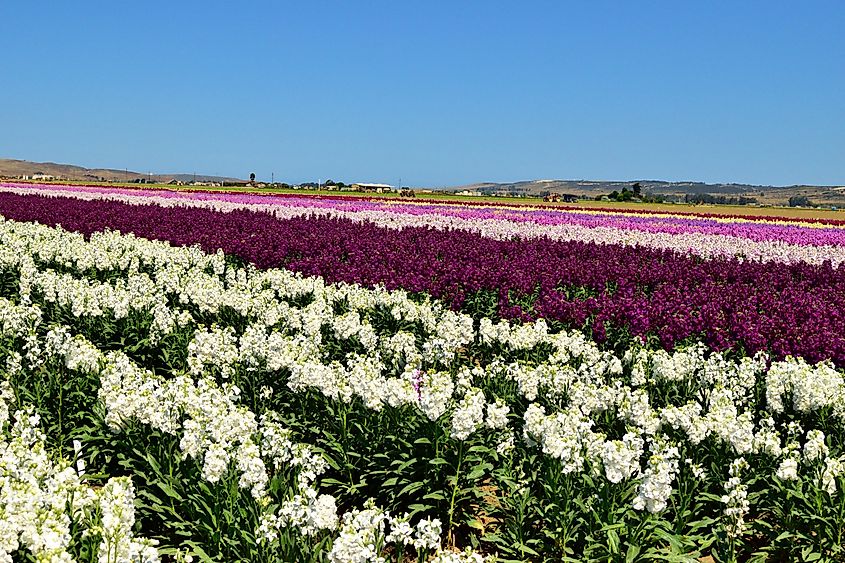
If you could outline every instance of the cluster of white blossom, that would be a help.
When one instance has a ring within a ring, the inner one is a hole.
[[[440,537],[442,533],[442,526],[440,520],[424,518],[419,520],[415,526],[411,526],[409,514],[396,517],[376,506],[370,500],[363,509],[355,509],[343,515],[338,536],[333,543],[328,556],[331,563],[386,563],[388,559],[384,548],[392,544],[403,547],[411,547],[418,553],[434,553],[434,560],[449,561],[441,558],[445,552],[440,550]],[[479,563],[484,559],[473,553]]]
[[[565,474],[581,471],[588,455],[587,450],[601,442],[601,436],[592,431],[594,422],[578,409],[573,407],[551,415],[546,415],[544,407],[533,402],[528,408],[524,416],[524,438],[539,444],[543,452],[561,461],[561,471]]]
[[[837,480],[845,474],[845,456],[841,456],[837,458],[828,457],[825,461],[825,465],[820,477],[820,483],[822,487],[828,494],[833,495],[837,493]]]
[[[652,453],[649,458],[645,469],[642,473],[642,479],[633,503],[634,508],[638,510],[646,510],[651,513],[661,512],[665,509],[672,492],[672,483],[679,470],[679,452],[677,447],[670,443],[652,443]]]
[[[180,447],[185,456],[202,461],[203,477],[210,482],[217,482],[228,472],[232,462],[238,468],[240,486],[251,491],[252,497],[265,502],[269,477],[261,452],[261,428],[253,412],[238,403],[239,388],[231,384],[220,387],[211,378],[203,377],[197,380],[184,376],[164,379],[138,367],[122,352],[112,352],[105,356],[105,367],[102,372],[99,396],[107,408],[107,422],[118,430],[126,420],[137,420],[167,433],[181,436]],[[284,447],[292,450],[293,446],[273,444],[272,456],[277,458],[279,449]]]
[[[725,485],[726,494],[721,497],[721,501],[724,505],[725,529],[728,536],[734,538],[741,536],[745,526],[745,517],[750,507],[747,491],[747,486],[741,482],[741,472],[748,468],[748,462],[741,456],[732,462],[729,469],[729,478]]]
[[[13,561],[12,554],[24,548],[40,561],[73,562],[70,552],[72,527],[101,538],[97,553],[100,562],[122,561],[144,563],[153,563],[159,560],[154,541],[133,537],[134,511],[134,494],[129,478],[110,478],[103,487],[96,490],[84,483],[81,475],[65,460],[54,462],[48,454],[44,435],[39,426],[39,418],[32,409],[20,410],[10,417],[10,406],[15,399],[7,380],[0,383],[0,529],[0,561]]]
[[[429,563],[482,563],[486,560],[483,556],[468,549],[462,552],[455,552],[442,550],[437,552],[430,560]]]
[[[629,432],[625,434],[622,440],[615,440],[605,441],[600,452],[602,464],[604,468],[606,477],[611,483],[617,483],[637,475],[640,470],[640,460],[644,452],[644,441],[640,436]]]
[[[132,537],[132,528],[135,522],[134,505],[134,491],[131,480],[127,477],[119,477],[110,479],[97,493],[101,519],[101,525],[94,531],[99,532],[101,539],[98,554],[99,563],[127,562],[150,563],[158,561],[158,553],[152,540],[141,539]]]
[[[192,340],[188,346],[188,360],[189,372],[195,376],[202,376],[208,366],[219,368],[222,378],[227,379],[231,376],[234,364],[239,359],[238,341],[233,329],[229,327],[224,328],[212,327],[211,331],[200,329],[196,331]]]
[[[77,489],[82,489],[75,471],[66,463],[54,464],[47,455],[43,435],[38,428],[39,418],[32,410],[15,412],[12,421],[8,419],[9,412],[8,400],[13,398],[7,382],[3,382],[4,419],[0,419],[0,476],[0,560],[12,561],[11,554],[23,547],[41,560],[73,561],[69,553],[71,517],[66,512],[68,503],[73,501],[72,512],[81,512],[92,500],[92,492],[86,489],[87,495],[73,495]]]
[[[825,434],[820,430],[815,429],[807,432],[806,439],[803,449],[803,457],[805,461],[811,463],[826,458],[829,452],[829,449],[825,442]]]
[[[471,389],[458,404],[452,416],[451,428],[453,437],[459,440],[465,440],[480,427],[484,422],[484,411],[486,406],[484,392],[480,389]]]
[[[423,518],[418,521],[415,527],[410,526],[410,517],[407,513],[399,517],[388,517],[390,531],[384,540],[388,543],[394,543],[412,547],[418,551],[424,550],[432,551],[440,548],[440,539],[442,532],[442,523],[437,519]]]
[[[278,538],[279,532],[282,528],[293,527],[298,528],[301,533],[309,536],[314,535],[323,530],[332,531],[336,529],[338,524],[337,508],[335,498],[326,494],[319,494],[314,488],[307,488],[301,493],[295,494],[291,499],[284,501],[277,513],[267,512],[263,513],[256,534],[262,542],[273,542]]]
[[[823,362],[813,365],[809,364],[802,358],[795,359],[789,358],[785,361],[774,362],[765,376],[767,407],[773,412],[778,413],[783,412],[786,406],[783,398],[791,398],[791,406],[797,413],[809,413],[829,406],[840,419],[845,419],[845,377],[828,362]]]

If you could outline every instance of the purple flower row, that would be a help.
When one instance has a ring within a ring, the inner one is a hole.
[[[223,213],[206,209],[134,205],[118,202],[0,193],[0,214],[10,219],[45,223],[88,234],[108,228],[183,245],[197,244],[209,252],[219,248],[266,268],[278,266],[327,279],[425,292],[461,308],[483,290],[498,295],[498,313],[505,318],[543,318],[590,329],[599,342],[610,327],[624,327],[636,335],[657,337],[667,349],[686,339],[699,339],[715,349],[742,347],[747,353],[769,349],[777,358],[795,354],[813,361],[831,358],[839,365],[845,365],[845,269],[828,264],[745,262],[733,259],[705,260],[665,250],[540,239],[528,240],[496,240],[465,231],[438,230],[428,227],[389,229],[343,219],[321,217],[280,220],[268,214],[242,210]]]

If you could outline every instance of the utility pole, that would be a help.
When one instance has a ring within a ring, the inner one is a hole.
[[[274,183],[274,172],[271,172],[271,185],[275,184]]]

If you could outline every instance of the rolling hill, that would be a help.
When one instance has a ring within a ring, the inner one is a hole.
[[[0,158],[0,177],[13,178],[19,178],[25,176],[44,175],[53,176],[57,179],[81,181],[131,182],[140,179],[146,179],[159,183],[165,183],[175,179],[179,181],[187,182],[195,180],[200,181],[215,181],[238,182],[242,180],[236,178],[212,176],[213,175],[176,173],[172,174],[151,174],[123,169],[93,168],[87,168],[80,166],[47,162],[34,162],[23,160]]]

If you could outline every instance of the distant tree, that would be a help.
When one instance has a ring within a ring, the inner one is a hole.
[[[255,173],[250,173],[250,182],[254,182],[256,177]]]
[[[620,195],[618,191],[614,190],[608,195],[609,199],[618,201]]]
[[[790,207],[813,207],[813,205],[809,198],[805,196],[793,196],[789,198],[788,203]]]
[[[742,196],[736,197],[715,196],[711,194],[686,194],[685,199],[686,203],[699,204],[710,204],[733,205],[747,205],[757,203],[756,199]]]
[[[639,197],[641,194],[641,183],[637,182],[633,184],[632,189],[633,192],[635,196]]]

